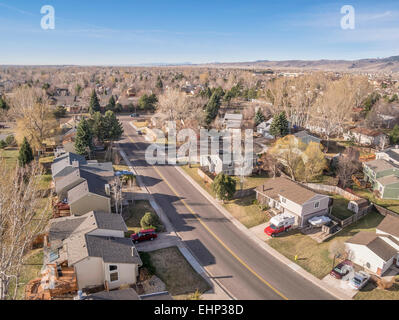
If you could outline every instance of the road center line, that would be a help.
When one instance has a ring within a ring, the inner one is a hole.
[[[216,240],[238,261],[249,271],[255,276],[263,283],[265,284],[277,294],[285,300],[288,300],[288,298],[275,288],[267,281],[263,278],[247,264],[234,252],[206,225],[198,215],[186,202],[176,191],[174,188],[167,180],[159,170],[155,166],[151,166],[163,180],[177,197],[179,198],[179,200],[187,209]],[[127,134],[128,139],[133,143],[136,149],[140,150],[136,145],[134,140]]]

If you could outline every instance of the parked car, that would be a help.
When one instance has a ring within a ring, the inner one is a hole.
[[[370,275],[367,273],[363,271],[358,271],[360,272],[355,273],[355,275],[351,278],[349,283],[351,287],[357,290],[359,290],[365,286],[369,280],[370,279]]]
[[[350,272],[352,267],[350,261],[346,260],[340,263],[335,267],[331,270],[330,275],[337,279],[341,279]]]
[[[138,243],[144,241],[151,240],[151,241],[157,238],[157,233],[156,235],[155,229],[145,229],[147,230],[142,230],[137,233],[132,234],[131,237],[131,238],[134,243]]]
[[[132,117],[138,117],[138,114],[137,113],[133,113],[129,116]]]
[[[270,225],[264,229],[264,232],[268,235],[273,237],[277,235],[282,232],[287,231],[292,227],[295,222],[295,217],[291,215],[287,214],[281,214],[274,217],[270,219]]]
[[[137,133],[139,135],[143,135],[142,131],[140,130],[138,130]]]

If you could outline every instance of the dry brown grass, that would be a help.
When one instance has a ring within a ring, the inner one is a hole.
[[[186,298],[186,295],[193,295],[197,290],[202,293],[210,289],[209,285],[202,276],[197,273],[186,260],[177,247],[172,247],[149,252],[148,251],[151,263],[155,270],[155,275],[159,277],[166,285],[167,289],[172,296],[178,296],[177,299]]]

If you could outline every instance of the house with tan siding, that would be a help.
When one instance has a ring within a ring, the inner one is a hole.
[[[288,213],[293,214],[296,218],[295,226],[299,227],[303,227],[307,225],[307,221],[313,217],[324,215],[329,213],[332,205],[332,199],[326,195],[319,194],[304,186],[285,177],[279,177],[272,179],[268,179],[265,184],[259,186],[255,189],[257,201],[262,204],[267,205],[271,208],[273,208],[281,213]]]

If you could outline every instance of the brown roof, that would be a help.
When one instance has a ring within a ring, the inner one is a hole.
[[[368,248],[378,256],[385,261],[389,260],[399,252],[391,246],[374,232],[361,231],[351,238],[346,241],[348,243],[356,244],[360,245],[364,245]]]
[[[265,184],[256,188],[256,191],[269,197],[274,199],[278,199],[279,194],[280,195],[295,203],[302,204],[306,202],[314,197],[318,194],[304,186],[301,185],[293,181],[283,177],[276,178],[267,180]]]
[[[377,130],[370,129],[366,128],[357,127],[350,130],[351,132],[355,132],[363,135],[370,136],[374,136],[372,137],[378,136],[383,134],[383,133]]]
[[[399,216],[397,217],[391,215],[387,215],[383,220],[378,226],[377,229],[387,233],[396,237],[399,237]]]

